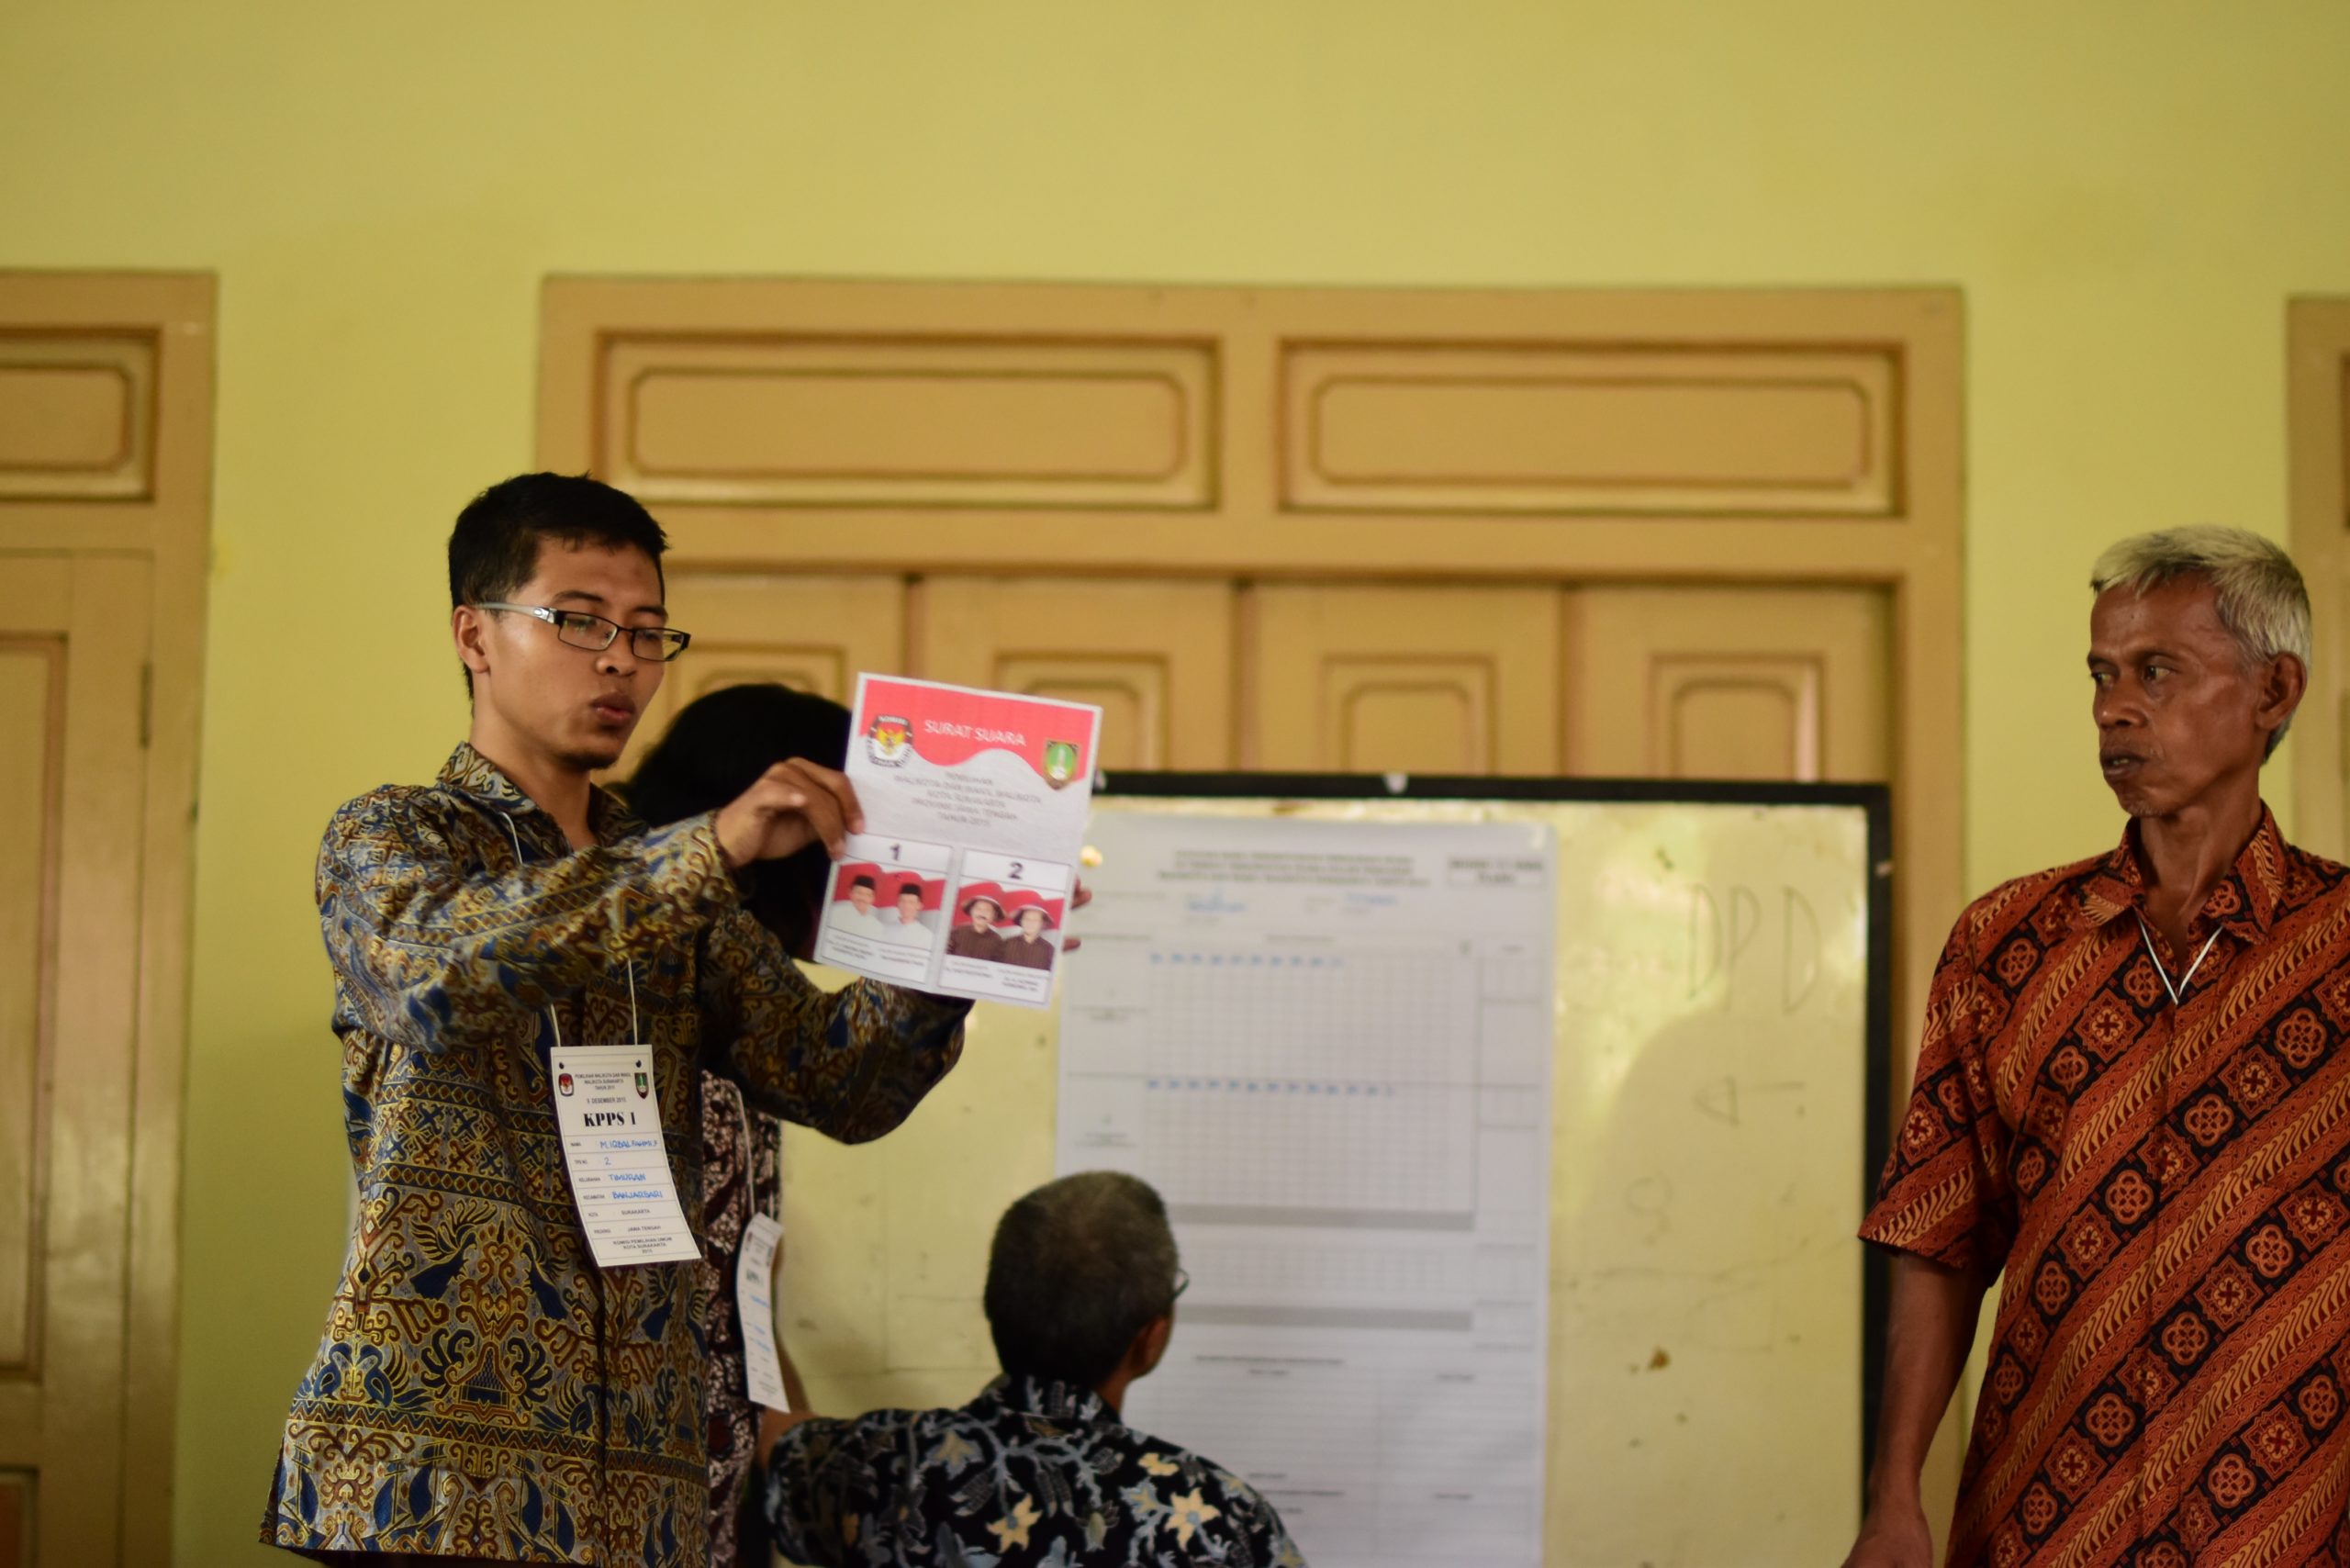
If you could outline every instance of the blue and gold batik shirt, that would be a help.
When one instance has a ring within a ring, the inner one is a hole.
[[[262,1539],[285,1547],[666,1568],[704,1562],[708,1471],[698,1267],[674,1263],[600,1271],[592,1260],[570,1193],[545,1064],[556,1036],[576,1044],[643,1043],[653,1054],[668,1152],[687,1214],[699,1213],[701,1067],[737,1081],[753,1105],[851,1141],[893,1128],[956,1060],[967,1006],[868,983],[822,994],[740,904],[709,814],[648,833],[600,790],[592,807],[596,846],[574,853],[555,823],[480,754],[461,745],[433,787],[378,789],[336,812],[322,845],[316,888],[335,980],[348,1142],[358,1183],[358,1220],[316,1358],[297,1387],[285,1430]]]

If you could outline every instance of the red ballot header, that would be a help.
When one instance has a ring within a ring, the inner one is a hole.
[[[975,693],[925,684],[867,677],[853,745],[867,747],[869,760],[879,767],[902,766],[912,755],[934,767],[954,767],[987,751],[1002,751],[1019,758],[1048,783],[1058,786],[1088,776],[1093,765],[1090,745],[1094,717],[1090,709],[1044,699]]]

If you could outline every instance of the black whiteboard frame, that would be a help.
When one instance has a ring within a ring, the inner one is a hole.
[[[1889,1151],[1890,1071],[1893,1039],[1893,851],[1890,786],[1881,784],[1751,782],[1404,775],[1113,770],[1099,777],[1095,794],[1104,797],[1322,801],[1505,801],[1846,807],[1865,812],[1868,865],[1863,1168],[1859,1174],[1865,1213]],[[1890,1263],[1883,1249],[1853,1241],[1863,1249],[1861,1472],[1854,1484],[1863,1492],[1875,1445],[1884,1365]]]

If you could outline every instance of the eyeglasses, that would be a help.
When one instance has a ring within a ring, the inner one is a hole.
[[[1174,1277],[1174,1285],[1170,1300],[1179,1299],[1186,1291],[1191,1281],[1188,1272],[1179,1267]]]
[[[624,627],[610,619],[587,612],[500,602],[486,602],[474,606],[476,610],[520,613],[546,622],[555,629],[559,640],[569,645],[598,653],[609,648],[624,632],[629,635],[635,657],[649,662],[667,662],[686,651],[691,634],[667,628]]]

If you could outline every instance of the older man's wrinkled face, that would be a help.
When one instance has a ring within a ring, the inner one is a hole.
[[[2268,734],[2278,724],[2268,672],[2247,666],[2241,648],[2218,616],[2215,590],[2207,579],[2185,577],[2141,594],[2119,588],[2098,596],[2092,611],[2088,666],[2095,685],[2094,709],[2103,777],[2132,817],[2166,817],[2210,797],[2223,785],[2259,772]]]

